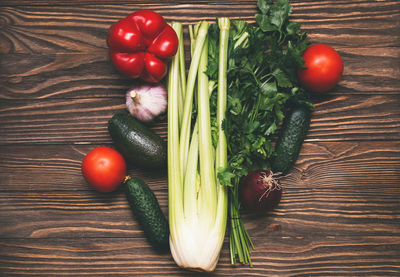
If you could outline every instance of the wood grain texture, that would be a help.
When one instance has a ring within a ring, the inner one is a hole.
[[[0,55],[0,99],[23,99],[66,98],[111,97],[122,97],[127,89],[134,84],[134,81],[124,77],[116,71],[108,57],[107,49],[94,53],[54,54],[14,54]],[[344,95],[357,94],[376,94],[378,90],[380,94],[398,94],[400,89],[400,71],[398,65],[399,52],[397,48],[371,47],[367,48],[337,48],[346,66],[343,78],[335,89],[335,93]]]
[[[105,49],[104,52],[91,54],[21,54],[3,55],[0,59],[0,98],[7,99],[32,99],[55,98],[77,98],[100,97],[108,97],[123,98],[126,90],[135,83],[134,81],[125,77],[118,73],[109,59],[107,51]]]
[[[101,98],[65,99],[17,100],[1,100],[0,105],[0,127],[2,131],[0,138],[0,145],[15,143],[48,143],[52,144],[75,143],[110,143],[111,140],[107,130],[107,123],[114,113],[125,110],[125,100],[122,95],[120,98]],[[313,115],[310,129],[306,140],[331,141],[400,139],[400,111],[399,107],[400,95],[367,95],[341,96],[330,94],[314,100],[317,104]],[[166,120],[160,120],[150,127],[162,137],[166,139]]]
[[[110,25],[121,18],[138,9],[149,8],[163,15],[167,21],[179,21],[185,24],[196,23],[201,20],[215,21],[216,17],[225,15],[234,18],[253,19],[256,11],[254,4],[234,5],[224,5],[189,4],[185,5],[91,5],[74,7],[70,6],[53,7],[49,6],[44,7],[26,6],[13,8],[9,7],[4,7],[0,13],[1,22],[3,22],[0,37],[1,53],[32,53],[89,52],[102,51],[107,48],[106,37]]]
[[[257,12],[255,2],[250,2],[208,5],[199,3],[183,4],[155,5],[106,5],[50,6],[31,6],[3,7],[0,11],[0,45],[1,53],[49,53],[72,52],[89,52],[98,51],[106,48],[105,40],[108,28],[114,22],[135,10],[145,8],[150,8],[162,14],[169,21],[179,21],[185,24],[193,23],[203,20],[214,21],[217,16],[228,16],[233,19],[240,18],[250,22],[254,22],[254,14]],[[302,24],[303,29],[309,33],[311,40],[329,44],[335,47],[399,47],[399,28],[398,21],[400,14],[400,3],[396,1],[302,1],[293,3],[293,20]]]
[[[400,238],[396,236],[371,237],[367,236],[351,237],[346,236],[334,237],[304,235],[296,237],[279,236],[273,232],[267,232],[263,239],[254,239],[257,246],[253,253],[254,268],[245,267],[234,267],[230,265],[227,243],[224,245],[219,263],[213,276],[312,276],[325,276],[333,274],[340,276],[366,275],[379,276],[396,276],[400,273],[400,269],[397,258],[400,253]],[[72,238],[47,240],[37,239],[24,239],[8,240],[0,239],[0,256],[4,262],[0,264],[0,273],[6,276],[21,276],[25,275],[46,276],[74,276],[81,275],[83,271],[85,276],[130,276],[134,275],[159,276],[205,276],[201,274],[187,271],[177,267],[169,254],[160,254],[151,249],[139,239],[131,238],[112,238],[104,239],[92,238],[86,239]]]
[[[81,163],[84,157],[87,153],[98,145],[88,144],[65,144],[61,145],[36,145],[32,146],[22,145],[14,145],[0,146],[0,185],[0,191],[72,191],[86,191],[91,189],[85,183],[81,173]],[[167,190],[166,170],[153,171],[141,169],[135,166],[128,164],[128,174],[142,179],[151,185],[153,190]],[[101,144],[106,146],[115,147],[114,145],[106,144]],[[26,180],[29,180],[28,185]]]
[[[291,183],[286,183],[283,198],[278,208],[273,212],[265,216],[252,214],[245,211],[241,214],[246,227],[252,238],[263,238],[266,231],[272,229],[282,236],[300,236],[305,234],[323,236],[339,236],[343,234],[350,236],[400,236],[400,217],[399,188],[378,188],[371,186],[366,186],[362,189],[347,183],[347,187],[329,188],[301,188],[291,187]],[[2,226],[0,233],[0,238],[6,239],[25,238],[63,238],[118,237],[141,238],[144,244],[147,243],[142,230],[131,211],[123,192],[118,191],[110,195],[104,195],[91,191],[67,191],[45,192],[36,191],[32,192],[0,192],[0,219]],[[158,199],[164,213],[167,214],[167,195],[166,188],[157,188],[154,184],[150,183]]]
[[[400,183],[400,174],[399,170],[400,158],[400,141],[357,141],[325,142],[311,141],[303,144],[298,160],[289,174],[283,179],[284,185],[293,189],[297,188],[306,189],[328,189],[333,190],[337,188],[361,190],[366,187],[397,190]],[[27,145],[20,144],[0,146],[0,192],[52,191],[91,191],[85,183],[80,171],[81,162],[86,154],[98,145],[94,144],[87,145],[77,144],[55,145]],[[144,180],[157,192],[161,190],[166,194],[167,184],[165,171],[152,171],[144,170],[128,164],[128,173]],[[104,145],[114,147],[111,143]]]
[[[296,236],[300,234],[310,234],[332,236],[343,234],[349,235],[393,235],[400,236],[400,187],[392,185],[400,183],[398,167],[400,160],[400,143],[394,141],[383,144],[379,141],[367,141],[363,142],[316,142],[304,144],[301,154],[294,168],[289,175],[281,180],[284,187],[284,194],[279,208],[268,216],[262,217],[248,213],[243,214],[247,228],[252,236],[262,238],[266,230],[271,228],[277,231],[283,236]],[[0,238],[125,237],[135,237],[144,238],[140,228],[132,215],[122,189],[110,195],[94,192],[85,182],[80,173],[80,164],[83,157],[94,146],[84,145],[68,145],[63,147],[54,146],[14,147],[0,147],[0,168],[0,221],[3,225],[0,231]],[[165,214],[167,214],[167,185],[165,172],[151,173],[130,167],[129,174],[144,179],[155,193]]]
[[[60,6],[71,5],[75,6],[80,5],[84,5],[93,4],[92,0],[39,0],[27,1],[29,0],[20,0],[16,1],[10,0],[5,0],[0,3],[0,6],[24,6],[28,5],[43,6],[55,6],[62,5]],[[226,3],[226,0],[195,0],[197,1],[189,0],[158,0],[157,3],[170,4],[168,5],[177,4],[191,4],[195,3],[210,4],[210,5],[222,3]],[[148,5],[152,5],[148,1],[142,0],[137,0],[133,1],[129,0],[97,0],[96,3],[99,4],[132,4],[132,2],[137,4]],[[249,3],[254,5],[254,1],[250,0],[233,0],[229,2],[237,3],[238,2],[242,4]]]
[[[107,132],[107,122],[115,112],[124,111],[124,92],[133,82],[119,74],[109,62],[105,40],[109,25],[136,9],[149,8],[161,13],[169,21],[179,21],[186,25],[202,20],[214,21],[217,16],[239,17],[253,24],[257,0],[210,1],[168,0],[153,1],[99,0],[1,0],[0,5],[0,276],[200,276],[177,267],[169,253],[159,253],[150,248],[128,205],[122,189],[110,194],[97,193],[86,184],[80,172],[81,162],[85,154],[98,145],[114,146]],[[300,22],[312,42],[327,43],[338,50],[345,63],[344,77],[332,93],[312,97],[316,107],[309,132],[298,159],[290,174],[281,180],[284,190],[282,201],[274,212],[262,216],[244,212],[242,216],[256,247],[252,255],[254,268],[230,266],[228,242],[226,238],[216,272],[211,276],[400,276],[400,43],[400,2],[395,0],[380,1],[366,0],[307,0],[293,2],[293,20]],[[158,198],[163,212],[167,215],[167,173],[148,171],[129,165],[129,174],[145,180]],[[150,126],[158,134],[166,138],[165,116]]]

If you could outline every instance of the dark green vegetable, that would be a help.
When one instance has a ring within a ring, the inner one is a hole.
[[[127,198],[135,216],[142,228],[149,242],[155,249],[164,250],[169,249],[169,228],[168,223],[162,211],[154,194],[144,181],[138,178],[130,177],[126,182],[125,190]]]
[[[232,264],[236,264],[237,258],[240,263],[248,263],[251,267],[250,251],[252,244],[240,216],[240,206],[238,189],[240,180],[251,171],[259,169],[270,169],[270,159],[276,154],[273,142],[275,134],[291,106],[301,104],[312,106],[308,99],[310,94],[301,87],[297,78],[297,69],[305,66],[301,55],[309,44],[306,33],[302,32],[299,23],[290,20],[292,8],[288,0],[258,0],[257,5],[260,12],[255,15],[256,25],[250,24],[242,20],[232,20],[232,27],[228,47],[228,61],[227,78],[228,82],[227,111],[224,129],[228,145],[228,167],[224,170],[217,173],[221,183],[229,186],[229,211],[231,219],[230,246]],[[218,82],[218,47],[219,34],[217,25],[211,25],[209,32],[209,64],[206,72],[211,80]],[[210,107],[211,113],[215,113],[217,104],[216,97],[217,93],[212,93]],[[214,143],[217,137],[214,132]]]
[[[310,94],[298,85],[297,69],[305,65],[301,55],[308,45],[305,33],[301,32],[299,24],[289,20],[292,8],[287,0],[274,1],[266,0],[259,0],[258,5],[260,13],[256,15],[256,27],[241,20],[232,20],[233,27],[230,33],[228,60],[228,89],[227,112],[224,130],[226,134],[228,143],[228,168],[227,173],[232,173],[236,177],[224,176],[228,180],[227,184],[235,184],[250,171],[262,168],[269,168],[269,161],[275,154],[273,143],[274,135],[291,106],[299,104],[312,105],[308,100]],[[218,51],[218,26],[212,24],[210,28],[209,49],[209,66],[207,70],[210,80],[218,81],[217,63]],[[211,112],[215,112],[216,102],[215,97],[216,93],[212,93]]]
[[[275,147],[276,155],[272,161],[272,168],[274,172],[280,172],[285,175],[292,167],[296,161],[302,145],[308,131],[311,117],[310,108],[300,105],[293,108],[290,112],[285,119],[282,127],[281,132]]]
[[[166,166],[167,156],[167,151],[165,142],[155,133],[130,115],[123,113],[119,113],[114,115],[108,124],[108,128],[110,135],[122,154],[123,154],[128,161],[145,168],[160,168]]]

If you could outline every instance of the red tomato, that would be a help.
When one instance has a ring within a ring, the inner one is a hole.
[[[113,191],[123,182],[126,175],[126,163],[124,159],[120,153],[113,149],[105,146],[101,146],[95,148],[86,155],[82,162],[82,173],[86,181],[97,190],[101,192],[109,192]]]
[[[303,54],[303,59],[305,62],[306,69],[300,69],[298,72],[298,77],[303,87],[313,92],[325,92],[333,88],[340,80],[343,72],[343,63],[339,54],[330,46],[323,44],[314,44],[306,49]]]

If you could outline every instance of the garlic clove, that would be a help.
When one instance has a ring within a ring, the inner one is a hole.
[[[165,87],[160,84],[150,85],[147,84],[135,86],[128,90],[126,94],[126,105],[129,112],[138,119],[142,121],[147,122],[152,120],[159,115],[165,112],[167,107],[167,93]]]

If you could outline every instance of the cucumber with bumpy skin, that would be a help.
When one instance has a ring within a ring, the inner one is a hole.
[[[150,243],[155,249],[164,250],[169,249],[169,229],[168,222],[165,217],[154,194],[145,182],[139,178],[129,177],[128,178],[125,183],[125,188],[126,196],[134,214]]]
[[[311,116],[311,112],[309,108],[305,106],[295,106],[290,112],[285,119],[282,127],[281,132],[275,147],[276,155],[272,161],[272,169],[275,173],[279,172],[284,175],[288,173],[297,160],[302,144],[307,134],[309,128]]]

